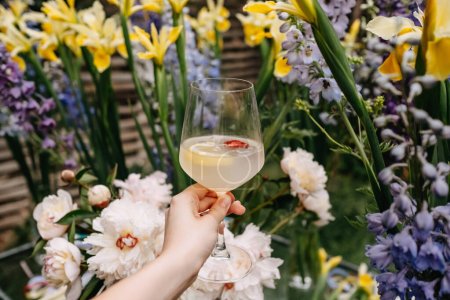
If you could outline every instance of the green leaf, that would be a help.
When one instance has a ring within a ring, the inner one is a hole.
[[[68,213],[59,220],[57,222],[58,224],[65,225],[69,225],[73,222],[85,219],[92,219],[98,216],[98,213],[79,209],[80,210],[74,210]]]
[[[30,257],[34,257],[37,254],[44,248],[47,242],[47,241],[43,239],[39,239],[35,245],[31,255],[30,256]]]
[[[82,168],[76,173],[75,177],[77,180],[81,179],[83,175],[87,172],[91,170],[91,168],[89,167],[84,167]]]
[[[110,184],[111,186],[114,180],[115,180],[117,175],[118,166],[116,163],[113,168],[109,174],[107,178],[107,182],[106,182],[109,187]]]
[[[98,181],[98,178],[95,176],[89,173],[85,173],[78,181],[80,184],[85,185],[90,185]]]
[[[103,282],[102,280],[94,276],[87,284],[84,289],[83,292],[80,297],[79,300],[85,300],[93,298],[93,294],[100,289]]]
[[[75,225],[75,221],[72,221],[68,234],[68,241],[72,243],[74,243],[75,237],[75,232],[76,234],[75,229],[76,229]]]
[[[300,129],[295,127],[289,126],[283,131],[282,136],[283,138],[288,139],[303,141],[306,138],[314,137],[318,134],[315,131],[307,129]]]

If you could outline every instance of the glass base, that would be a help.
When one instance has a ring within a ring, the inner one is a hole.
[[[198,275],[198,279],[208,282],[219,283],[233,283],[243,278],[250,273],[253,266],[252,259],[247,251],[239,247],[231,245],[227,245],[227,249],[230,255],[230,258],[222,257],[216,257],[210,256],[200,270]]]

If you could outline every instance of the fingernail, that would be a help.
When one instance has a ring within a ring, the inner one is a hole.
[[[220,203],[223,208],[228,208],[230,206],[231,202],[231,198],[229,196],[225,196],[221,199],[221,203]]]

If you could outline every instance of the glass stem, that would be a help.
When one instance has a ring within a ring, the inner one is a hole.
[[[217,259],[229,259],[230,255],[227,249],[225,241],[224,233],[225,225],[223,221],[219,224],[218,231],[217,241],[213,250],[211,254],[211,257],[213,257]],[[227,194],[223,192],[219,192],[217,193],[218,201],[226,195]]]
[[[218,259],[229,259],[230,255],[226,247],[226,245],[224,235],[224,225],[223,220],[219,226],[217,241],[215,246],[212,252],[211,256]]]

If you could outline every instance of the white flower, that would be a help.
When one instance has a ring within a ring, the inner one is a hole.
[[[331,209],[331,205],[329,199],[329,193],[324,189],[313,193],[307,196],[302,199],[304,197],[300,197],[302,206],[307,210],[315,213],[319,219],[314,223],[318,226],[326,226],[329,222],[334,220],[334,218],[329,211]]]
[[[311,83],[310,89],[310,96],[313,103],[317,105],[320,101],[320,95],[329,102],[341,100],[342,97],[340,89],[337,84],[335,80],[331,78],[320,78]]]
[[[290,184],[292,193],[294,196],[298,196],[301,206],[307,210],[316,213],[318,220],[314,223],[318,226],[323,226],[334,220],[333,216],[328,212],[331,207],[329,199],[329,195],[325,188],[327,177],[324,168],[320,164],[313,160],[314,158],[312,154],[301,149],[292,152],[290,148],[284,148],[284,156],[281,162],[281,167],[284,172],[289,175],[291,181]]]
[[[58,190],[56,195],[50,195],[44,198],[43,201],[36,206],[33,212],[33,218],[36,220],[39,233],[43,239],[48,240],[63,235],[66,231],[68,227],[67,225],[62,225],[55,223],[69,212],[76,209],[76,204],[73,204],[72,198],[70,194],[63,190]]]
[[[293,195],[304,194],[309,194],[324,189],[327,181],[327,177],[323,166],[313,160],[313,155],[310,153],[301,149],[291,152],[290,148],[284,148],[284,156],[281,162],[281,167],[284,172],[290,176],[291,182],[291,190]]]
[[[249,224],[241,235],[234,237],[232,233],[227,229],[225,229],[225,238],[228,245],[235,245],[248,251],[252,258],[254,266],[247,276],[235,283],[220,284],[198,280],[181,296],[182,300],[212,299],[233,300],[257,300],[264,299],[263,291],[263,287],[271,288],[275,288],[274,280],[280,278],[280,274],[278,268],[283,262],[283,260],[271,257],[272,249],[270,246],[271,240],[270,236],[260,231],[258,227],[253,224]],[[221,297],[218,296],[222,290]],[[210,271],[215,272],[215,270]]]
[[[162,249],[164,225],[164,214],[150,203],[141,201],[136,202],[129,198],[126,198],[114,201],[106,208],[102,211],[101,216],[93,221],[93,229],[99,232],[92,234],[83,241],[93,247],[87,252],[92,255],[87,261],[90,271],[94,272],[98,278],[105,279],[105,284],[110,285],[115,281],[129,276],[141,269],[144,264],[155,259]]]
[[[96,185],[92,187],[91,187],[88,192],[88,200],[90,205],[99,207],[103,208],[107,206],[111,199],[111,193],[108,187],[107,187],[103,185]]]
[[[81,255],[80,250],[73,244],[62,238],[58,237],[49,240],[45,248],[46,254],[44,258],[43,275],[50,284],[56,286],[60,286],[74,283],[78,278],[80,273]]]
[[[122,198],[129,198],[133,201],[144,201],[152,204],[157,207],[164,207],[171,202],[172,195],[171,197],[172,185],[166,183],[167,175],[161,171],[157,171],[152,174],[141,179],[141,174],[130,174],[128,178],[124,181],[120,180],[115,180],[114,183],[115,186],[122,189]]]
[[[284,261],[280,259],[271,257],[272,249],[270,246],[271,240],[270,236],[260,231],[258,227],[253,224],[249,224],[241,235],[237,236],[233,239],[226,240],[228,244],[238,246],[248,251],[251,255],[253,259],[254,267],[246,277],[233,284],[226,284],[222,295],[222,299],[227,300],[246,299],[251,300],[264,299],[263,290],[263,286],[269,288],[275,288],[274,280],[280,278],[280,273],[278,268]]]

